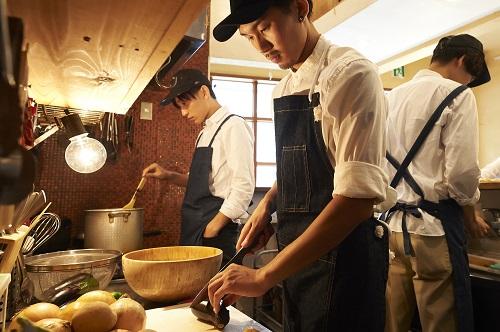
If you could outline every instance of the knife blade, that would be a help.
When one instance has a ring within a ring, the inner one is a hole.
[[[246,255],[249,253],[253,246],[253,242],[252,244],[246,247],[241,248],[222,268],[218,271],[219,273],[225,270],[229,265],[234,264],[232,263],[241,265],[244,257]],[[190,307],[194,307],[195,306],[203,301],[208,299],[208,286],[210,282],[210,280],[200,291],[195,297],[190,306]]]

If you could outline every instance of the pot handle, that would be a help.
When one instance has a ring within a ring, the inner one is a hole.
[[[114,222],[114,218],[119,217],[123,217],[125,223],[126,222],[128,221],[128,216],[130,216],[131,212],[115,211],[117,212],[112,212],[108,213],[109,223],[113,223]]]

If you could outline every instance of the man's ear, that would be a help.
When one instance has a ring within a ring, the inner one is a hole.
[[[302,18],[303,21],[308,15],[310,10],[308,1],[306,0],[297,0],[296,3],[297,6],[299,19]]]
[[[465,59],[466,55],[462,55],[461,57],[457,58],[457,66],[460,67],[464,67],[465,69]]]
[[[208,99],[210,97],[210,93],[209,89],[206,85],[202,85],[199,91],[200,91],[201,95],[202,98],[204,99]]]

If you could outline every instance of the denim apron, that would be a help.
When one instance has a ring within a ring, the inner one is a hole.
[[[456,201],[452,199],[441,200],[437,203],[426,200],[424,196],[424,192],[407,169],[408,162],[404,168],[394,157],[387,153],[386,157],[390,164],[401,173],[400,178],[397,173],[390,185],[395,188],[402,177],[410,187],[421,198],[417,204],[410,204],[399,202],[387,212],[386,222],[390,222],[393,212],[402,211],[402,222],[403,242],[405,255],[415,255],[406,223],[406,218],[408,214],[418,218],[422,218],[421,210],[440,220],[444,230],[451,262],[455,309],[456,313],[458,332],[472,332],[474,327],[471,288],[471,284],[466,242],[463,211]],[[460,87],[451,93],[438,108],[426,125],[431,129],[440,116],[439,109],[442,105],[447,105],[467,87]],[[427,136],[425,126],[411,150],[415,150],[410,158],[404,158],[411,161],[424,142]]]
[[[337,248],[329,252],[300,272],[283,281],[285,319],[284,326],[285,331],[383,331],[385,320],[385,292],[388,268],[388,241],[387,234],[376,233],[381,227],[373,217],[357,226]],[[310,95],[289,95],[274,99],[274,105],[277,165],[277,207],[278,227],[277,231],[278,249],[282,250],[304,232],[329,202],[332,198],[334,174],[334,170],[328,158],[322,135],[321,122],[314,119],[314,107],[320,107],[320,95],[311,89]],[[316,80],[325,57],[325,51],[319,65]]]
[[[237,236],[237,225],[233,222],[228,223],[215,238],[204,238],[203,234],[207,225],[215,216],[219,211],[223,203],[224,199],[212,195],[209,189],[209,175],[211,171],[213,150],[212,145],[215,138],[219,131],[226,121],[235,115],[231,114],[224,119],[217,129],[208,146],[206,147],[196,147],[190,168],[189,176],[181,211],[181,234],[180,245],[199,245],[215,247],[223,250],[223,266],[235,253],[235,248]],[[201,135],[196,142],[197,146]]]

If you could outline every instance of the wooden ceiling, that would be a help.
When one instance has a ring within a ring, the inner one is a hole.
[[[313,22],[331,10],[341,2],[341,0],[323,0],[319,1],[314,1],[313,4],[313,11],[312,16],[311,18]]]
[[[208,4],[210,0],[14,0],[8,0],[9,15],[23,18],[25,26],[25,39],[29,48],[28,56],[30,96],[42,104],[86,110],[111,112],[124,114],[137,98],[194,21]]]

